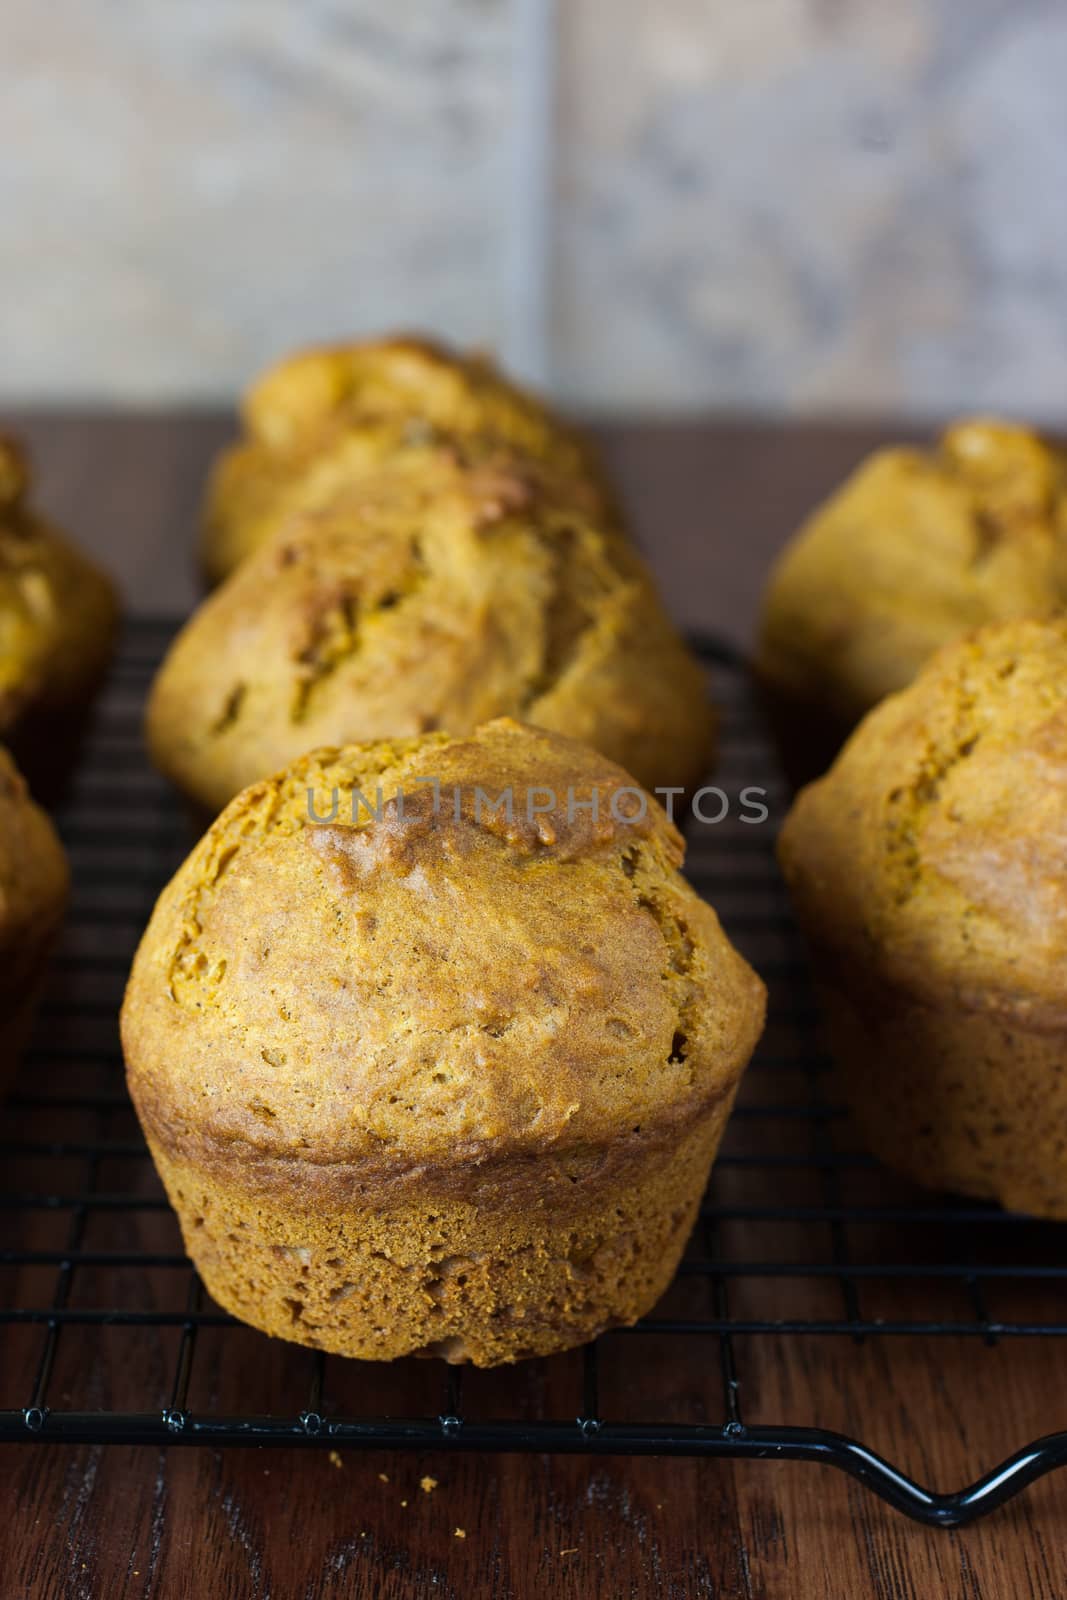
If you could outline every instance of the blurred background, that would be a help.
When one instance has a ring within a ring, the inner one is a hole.
[[[612,0],[302,0],[5,0],[0,93],[0,399],[151,404],[228,399],[263,362],[298,342],[397,327],[422,327],[494,349],[517,370],[585,411],[674,414],[714,408],[762,414],[929,416],[982,406],[1059,420],[1067,408],[1067,9],[1060,0]]]

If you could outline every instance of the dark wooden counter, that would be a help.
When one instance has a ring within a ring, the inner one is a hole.
[[[872,423],[844,428],[805,423],[782,427],[742,421],[674,424],[617,424],[597,430],[644,547],[657,572],[672,611],[681,624],[716,628],[742,643],[749,636],[768,563],[799,519],[866,451],[902,430]],[[215,450],[233,431],[227,418],[204,413],[140,415],[15,413],[8,409],[1,419],[31,442],[41,500],[122,579],[130,609],[158,615],[187,612],[198,596],[189,546],[206,468]]]
[[[1,1451],[6,1505],[0,1528],[0,1592],[5,1597],[151,1596],[293,1600],[322,1596],[574,1596],[740,1596],[998,1600],[1067,1594],[1067,1477],[1052,1476],[973,1529],[944,1534],[915,1527],[842,1476],[808,1466],[675,1461],[347,1455],[337,1462],[320,1453],[18,1446]],[[885,429],[713,424],[605,429],[605,441],[671,604],[681,620],[747,639],[768,559],[802,514]],[[195,597],[188,543],[204,466],[227,426],[207,416],[97,416],[13,417],[35,444],[43,498],[121,576],[131,606],[154,613],[186,610]],[[1006,1450],[1063,1423],[1062,1385],[1052,1353],[1024,1344],[971,1366],[947,1353],[931,1367],[921,1358],[840,1360],[838,1426],[863,1420],[866,1437],[940,1488],[959,1487]],[[777,1342],[761,1381],[777,1407],[798,1413],[814,1362],[834,1362],[836,1352]],[[952,1413],[931,1454],[923,1443],[931,1416]],[[439,1480],[430,1495],[418,1487],[424,1473]]]

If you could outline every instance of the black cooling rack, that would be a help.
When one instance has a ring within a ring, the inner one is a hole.
[[[931,1395],[927,1435],[908,1449],[936,1477],[938,1428],[950,1428],[980,1378],[999,1384],[1024,1358],[1053,1396],[1064,1322],[1062,1234],[1053,1226],[904,1188],[879,1170],[852,1138],[820,1050],[801,958],[775,870],[771,845],[784,797],[738,664],[711,643],[702,644],[724,713],[723,750],[716,780],[730,802],[725,820],[691,827],[688,872],[771,987],[771,1023],[744,1085],[692,1242],[672,1290],[648,1318],[577,1353],[485,1374],[414,1361],[368,1366],[280,1344],[241,1327],[208,1301],[189,1265],[125,1095],[115,1021],[126,971],[154,897],[193,838],[179,802],[145,764],[139,731],[145,691],[173,627],[150,621],[131,625],[60,824],[74,866],[75,904],[37,1034],[0,1124],[6,1191],[0,1198],[0,1440],[522,1451],[807,1460],[837,1466],[919,1521],[950,1526],[978,1517],[1067,1459],[1067,1432],[997,1441],[968,1489],[933,1494],[865,1441],[865,1398],[872,1384]],[[770,815],[763,824],[742,821],[741,789],[763,787]]]

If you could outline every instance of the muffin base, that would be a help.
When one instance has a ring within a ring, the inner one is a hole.
[[[429,1174],[378,1190],[379,1204],[360,1199],[355,1177],[345,1197],[336,1171],[311,1171],[307,1185],[250,1182],[252,1166],[222,1175],[205,1164],[173,1156],[149,1138],[153,1156],[180,1222],[186,1248],[212,1297],[235,1316],[270,1335],[351,1357],[381,1361],[414,1354],[489,1366],[557,1352],[590,1340],[609,1327],[632,1323],[649,1310],[670,1283],[694,1221],[729,1109],[721,1101],[672,1142],[637,1139],[623,1160],[614,1150],[544,1160],[552,1181],[538,1185],[538,1160],[502,1162],[483,1187],[459,1199],[451,1186],[436,1194]]]
[[[837,989],[823,990],[830,1042],[844,1093],[870,1151],[886,1164],[921,1185],[1000,1202],[1005,1208],[1049,1219],[1067,1220],[1067,1016],[1059,1028],[1028,1023],[1018,1017],[947,1001],[940,1005],[887,984],[872,987],[869,981],[851,999]]]

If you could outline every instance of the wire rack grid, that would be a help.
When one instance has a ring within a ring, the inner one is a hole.
[[[371,1367],[269,1341],[236,1323],[210,1302],[190,1267],[125,1094],[116,1022],[126,972],[155,897],[193,838],[181,805],[145,762],[140,735],[144,694],[174,625],[146,620],[131,624],[72,789],[57,816],[74,868],[75,900],[38,1030],[0,1124],[5,1181],[0,1208],[0,1441],[418,1448],[809,1460],[839,1467],[918,1521],[947,1526],[977,1518],[1067,1459],[1067,1430],[1027,1442],[990,1439],[980,1475],[966,1489],[937,1494],[921,1484],[938,1471],[938,1404],[946,1418],[969,1403],[977,1362],[995,1384],[1012,1382],[1023,1350],[1037,1392],[1051,1393],[1067,1327],[1061,1302],[1066,1271],[1058,1229],[988,1207],[923,1194],[887,1177],[854,1141],[822,1053],[801,954],[774,865],[773,840],[784,797],[743,672],[728,651],[700,640],[725,717],[717,782],[729,804],[723,820],[690,826],[687,871],[770,986],[770,1025],[742,1089],[693,1238],[671,1291],[647,1319],[569,1355],[484,1374],[418,1360]],[[910,1453],[922,1471],[905,1473],[891,1463],[900,1441],[866,1437],[869,1386],[895,1383],[930,1397],[930,1428]],[[740,792],[750,786],[765,790],[768,819],[753,824]]]

